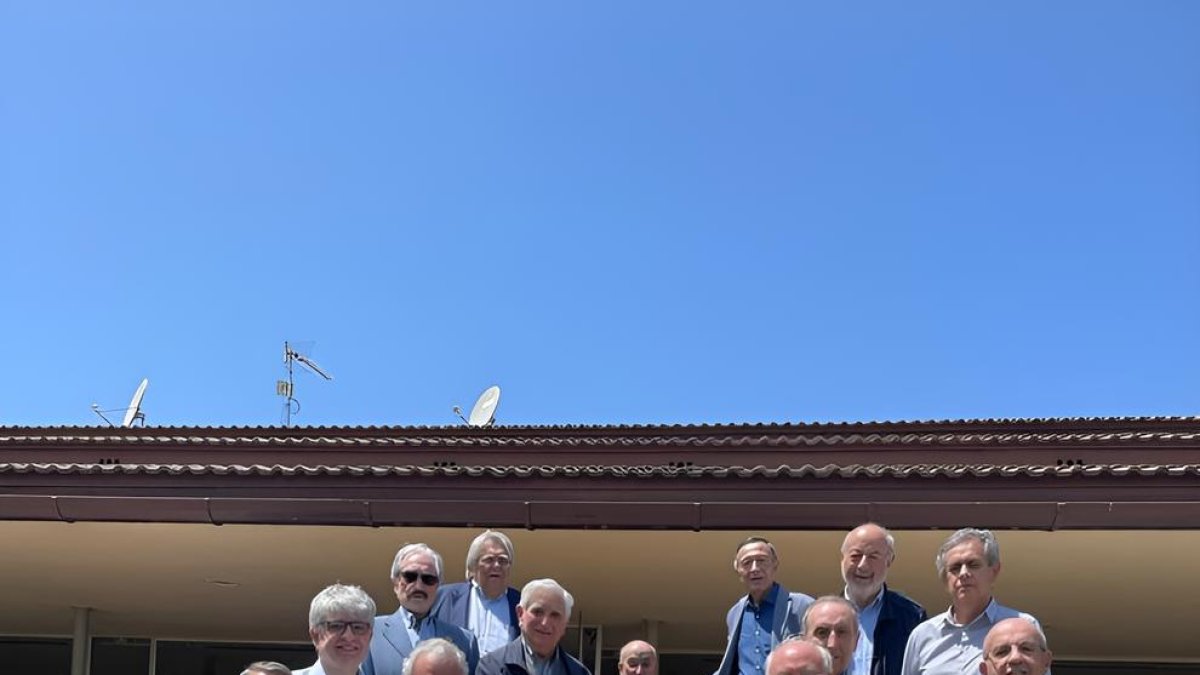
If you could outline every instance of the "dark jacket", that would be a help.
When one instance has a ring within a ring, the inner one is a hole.
[[[465,630],[469,630],[470,594],[472,590],[472,585],[470,581],[449,584],[439,589],[435,604],[431,611],[431,615],[442,621],[461,627]],[[515,639],[519,636],[519,627],[516,615],[516,608],[520,600],[520,593],[517,589],[509,587],[507,591],[507,598],[509,609],[510,640]]]
[[[895,591],[889,590],[885,584],[880,614],[874,631],[871,675],[901,675],[904,652],[908,638],[913,629],[928,618],[925,609],[920,605],[903,594]]]
[[[488,653],[480,659],[476,675],[529,675],[526,667],[524,649],[521,639],[517,638],[505,646]],[[567,675],[591,675],[589,669],[559,646],[557,653]]]

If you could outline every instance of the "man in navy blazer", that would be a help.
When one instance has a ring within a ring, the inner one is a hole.
[[[405,661],[419,642],[432,638],[443,638],[453,643],[467,656],[469,674],[474,672],[480,658],[476,638],[464,629],[436,618],[430,612],[435,600],[442,575],[442,558],[433,549],[424,544],[409,544],[398,550],[391,568],[391,578],[400,606],[394,614],[377,616],[367,658],[362,667],[363,675],[402,675]]]
[[[841,570],[845,586],[844,597],[855,605],[859,618],[860,636],[849,673],[853,675],[900,675],[906,643],[914,628],[927,619],[927,613],[922,606],[901,593],[889,589],[886,585],[887,572],[896,558],[894,536],[885,528],[874,523],[866,523],[848,533],[841,548],[842,557]]]
[[[515,556],[512,541],[502,532],[487,530],[475,538],[469,547],[466,559],[466,581],[447,585],[441,588],[433,613],[438,619],[466,629],[477,637],[480,654],[485,654],[507,644],[518,637],[520,633],[516,610],[520,600],[520,592],[509,585]]]
[[[538,579],[529,582],[522,590],[517,610],[521,636],[506,645],[484,655],[480,661],[476,675],[591,675],[589,669],[561,648],[559,644],[566,630],[574,602],[571,594],[553,579]]]
[[[813,599],[802,593],[791,593],[775,581],[779,565],[779,557],[773,544],[761,537],[751,537],[741,543],[735,552],[734,568],[747,590],[747,595],[739,599],[728,612],[726,621],[729,632],[727,646],[721,663],[715,675],[763,675],[767,658],[773,648],[789,636],[800,634],[803,614]]]

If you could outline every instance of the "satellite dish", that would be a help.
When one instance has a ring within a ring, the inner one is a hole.
[[[140,406],[148,386],[148,379],[144,378],[135,392],[129,406],[126,410],[124,418],[121,426],[125,428],[131,428],[134,421],[140,419],[145,424],[145,415],[140,410]]]
[[[477,400],[471,411],[468,421],[469,425],[475,427],[485,427],[490,426],[494,423],[496,410],[500,397],[500,388],[495,385],[485,390]]]

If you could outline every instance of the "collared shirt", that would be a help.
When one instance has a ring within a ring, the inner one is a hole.
[[[436,636],[434,630],[436,620],[429,613],[424,617],[419,619],[405,608],[401,607],[400,610],[411,645],[414,647],[422,641]]]
[[[489,599],[476,582],[471,581],[470,603],[468,615],[468,629],[477,637],[480,653],[484,654],[504,646],[511,641],[510,632],[511,611],[508,602],[507,589],[496,599]]]
[[[780,587],[776,582],[764,597],[761,605],[756,606],[751,598],[747,598],[741,621],[737,652],[738,658],[738,670],[741,675],[763,675],[765,668],[765,662],[772,646],[772,625],[775,605]]]
[[[870,675],[874,648],[874,634],[882,608],[884,589],[882,586],[875,598],[864,608],[858,608],[859,637],[850,668],[846,671],[848,675]],[[853,603],[846,588],[844,592],[844,597]]]
[[[556,647],[554,652],[549,659],[543,659],[535,654],[522,636],[521,643],[524,653],[526,669],[529,675],[567,675],[560,657],[559,647]]]
[[[326,675],[325,671],[318,658],[317,662],[308,668],[301,669],[292,671],[294,675]],[[362,675],[362,669],[360,665],[357,671],[358,675]]]
[[[979,666],[983,657],[983,642],[990,628],[1000,621],[1018,616],[1037,623],[1033,616],[998,604],[993,597],[983,612],[972,621],[965,625],[955,623],[949,610],[918,625],[909,637],[905,652],[902,675],[960,675],[979,672]]]

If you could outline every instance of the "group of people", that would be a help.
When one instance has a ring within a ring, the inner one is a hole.
[[[843,593],[818,597],[788,591],[776,581],[781,559],[772,542],[755,536],[739,544],[732,564],[747,591],[727,613],[728,641],[716,675],[975,675],[1047,675],[1051,660],[1046,638],[1035,617],[998,604],[991,593],[1000,569],[999,546],[992,532],[967,527],[952,534],[937,551],[936,568],[952,599],[948,611],[929,619],[921,605],[886,585],[888,571],[897,556],[894,536],[879,524],[867,523],[847,533],[842,548]],[[396,553],[389,572],[400,607],[392,614],[377,615],[375,602],[358,586],[334,584],[315,595],[309,610],[309,633],[319,658],[311,667],[291,672],[279,663],[252,663],[241,675],[591,675],[587,667],[560,647],[574,604],[573,596],[554,579],[533,579],[519,591],[509,585],[515,554],[510,538],[490,529],[472,540],[466,559],[466,581],[444,585],[442,556],[425,544],[407,544]],[[619,675],[658,675],[658,654],[653,644],[637,639],[620,649],[618,664]]]

